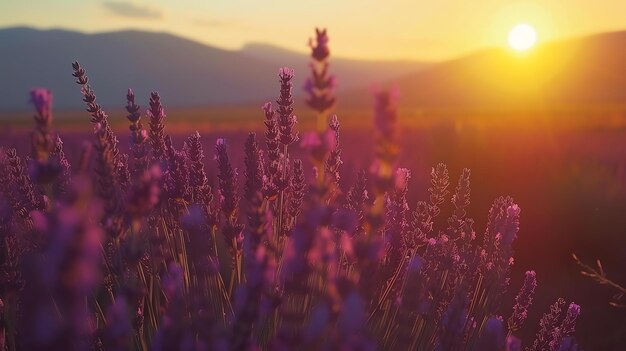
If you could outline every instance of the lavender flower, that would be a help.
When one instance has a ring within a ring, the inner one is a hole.
[[[339,314],[337,318],[337,344],[341,345],[339,349],[359,349],[364,350],[373,347],[367,338],[364,329],[366,322],[366,303],[355,290],[346,294],[341,303]]]
[[[483,248],[484,249],[482,270],[487,271],[495,270],[499,276],[503,276],[505,271],[507,271],[511,263],[512,253],[512,244],[519,230],[519,215],[521,210],[518,205],[514,203],[512,198],[508,197],[500,197],[494,201],[489,213],[487,229],[483,238]]]
[[[452,221],[462,221],[466,214],[465,208],[470,204],[470,182],[469,180],[471,172],[469,169],[465,168],[459,180],[455,193],[452,198],[452,201],[455,207],[455,212],[452,218]]]
[[[468,317],[467,312],[470,302],[467,295],[463,292],[467,290],[467,285],[464,281],[459,287],[451,302],[448,305],[446,310],[441,319],[441,326],[439,329],[438,342],[443,349],[457,349],[462,347],[464,336],[464,328],[467,322]]]
[[[189,180],[189,171],[184,152],[177,151],[174,147],[170,136],[167,136],[165,140],[165,148],[168,166],[167,179],[166,181],[170,196],[175,201],[177,206],[188,200],[190,195]]]
[[[17,150],[12,148],[8,150],[6,154],[12,177],[18,190],[19,207],[25,209],[25,213],[38,209],[43,209],[43,200],[39,195],[32,181],[26,172],[24,162],[17,154]]]
[[[245,267],[246,283],[238,293],[235,303],[235,319],[233,323],[233,333],[231,337],[231,350],[249,350],[254,344],[252,337],[254,328],[261,324],[261,312],[260,307],[263,296],[271,292],[276,266],[274,256],[271,251],[264,243],[271,239],[272,225],[272,219],[271,212],[262,207],[262,194],[258,191],[251,200],[251,204],[248,216],[250,225],[247,236],[250,244],[246,246],[246,256]]]
[[[437,217],[440,212],[439,206],[445,201],[445,196],[449,195],[448,185],[449,187],[449,177],[447,167],[441,163],[431,169],[431,186],[428,190],[430,194],[430,204],[429,208],[431,217],[433,218]]]
[[[34,350],[53,349],[87,349],[91,332],[89,321],[89,313],[86,308],[85,301],[94,290],[100,280],[99,271],[102,231],[90,218],[98,218],[99,207],[97,202],[92,202],[90,193],[84,179],[74,182],[72,202],[64,206],[60,206],[48,213],[33,211],[34,229],[45,237],[47,241],[44,252],[29,257],[31,266],[25,265],[25,272],[30,278],[21,295],[25,306],[22,319],[23,327],[32,332],[21,336],[21,341],[26,349]],[[65,318],[55,318],[59,314]]]
[[[188,175],[190,191],[190,201],[195,204],[201,205],[206,218],[208,227],[213,227],[217,225],[218,219],[218,213],[214,210],[212,189],[207,178],[204,166],[204,151],[200,139],[200,135],[197,131],[187,138],[184,147],[186,158],[189,164],[189,173]]]
[[[191,264],[191,269],[194,279],[200,281],[208,275],[213,275],[217,273],[217,262],[213,261],[214,257],[210,257],[206,254],[211,252],[215,244],[212,237],[205,232],[209,218],[207,218],[205,213],[197,204],[189,208],[189,214],[183,217],[181,223],[186,232],[187,250],[188,260]]]
[[[278,221],[277,229],[281,237],[286,228],[286,218],[283,218],[286,204],[286,191],[290,183],[290,163],[288,150],[288,146],[298,140],[298,134],[293,130],[298,119],[293,114],[292,81],[294,74],[294,70],[284,67],[279,70],[280,92],[279,98],[276,101],[278,108],[277,112],[278,116],[275,123],[278,128],[278,140],[283,147],[282,151],[278,159],[274,161],[275,155],[271,155],[270,145],[273,143],[268,137],[272,137],[270,129],[272,123],[266,123],[268,140],[268,150],[270,161],[268,168],[269,179],[271,182],[271,187],[267,187],[266,192],[270,200],[275,193],[277,200],[275,205],[275,209],[277,213]],[[266,122],[270,121],[272,113],[268,106],[264,107],[266,114]]]
[[[264,123],[266,128],[265,134],[268,153],[268,157],[270,161],[278,161],[280,157],[279,139],[279,131],[277,123],[277,119],[271,103],[272,102],[266,102],[262,107],[265,115],[265,119]]]
[[[215,148],[216,152],[216,159],[219,172],[218,176],[219,182],[219,187],[221,210],[226,217],[233,220],[236,219],[237,215],[239,200],[237,192],[237,184],[236,179],[238,174],[236,169],[232,168],[226,148],[226,144],[225,139],[217,139]]]
[[[562,309],[565,304],[565,299],[559,298],[554,304],[550,306],[550,311],[542,316],[540,323],[540,329],[536,336],[532,346],[526,350],[533,351],[540,351],[549,349],[550,343],[553,339],[553,331],[555,327],[557,327],[558,320],[562,312]]]
[[[292,81],[294,74],[294,70],[286,67],[284,67],[279,70],[280,90],[280,95],[276,102],[278,105],[278,114],[279,140],[282,145],[287,146],[298,140],[298,136],[294,129],[297,119],[293,114],[293,99],[291,94],[292,88]]]
[[[394,88],[394,89],[387,91],[382,90],[374,92],[374,127],[381,137],[387,141],[391,142],[395,138],[397,121],[398,121],[397,110],[398,90]]]
[[[5,151],[0,148],[0,280],[2,288],[0,288],[0,320],[5,322],[6,318],[5,308],[4,304],[1,300],[18,292],[23,284],[19,268],[20,262],[21,251],[18,239],[19,234],[17,230],[19,221],[28,218],[28,213],[22,208],[11,186],[12,179],[6,159]],[[5,327],[0,327],[0,333],[6,332]]]
[[[227,152],[226,147],[225,140],[220,138],[216,143],[216,159],[218,167],[218,171],[220,202],[220,207],[223,214],[226,219],[226,222],[222,231],[225,240],[231,254],[233,273],[231,281],[241,282],[241,276],[242,262],[241,264],[244,237],[243,232],[244,226],[238,223],[238,218],[239,198],[237,186],[237,170],[232,168]]]
[[[117,178],[117,182],[124,191],[129,186],[131,178],[130,172],[128,164],[129,157],[127,153],[123,153],[118,155],[118,160],[115,166],[115,171]]]
[[[332,183],[333,183],[337,186],[339,185],[340,175],[340,167],[343,162],[341,159],[341,150],[339,147],[339,131],[340,125],[337,116],[333,115],[329,124],[329,128],[332,130],[335,139],[333,145],[334,146],[330,151],[328,157],[325,162],[325,172],[329,177]]]
[[[560,326],[553,329],[552,334],[552,339],[549,344],[551,351],[555,351],[559,350],[563,342],[563,339],[571,334],[575,331],[576,320],[580,314],[580,306],[574,303],[571,303],[568,308],[566,315],[563,320]]]
[[[191,189],[191,201],[195,203],[202,203],[207,197],[212,199],[211,191],[206,174],[203,161],[204,157],[204,153],[200,139],[200,134],[196,131],[189,137],[185,143],[185,151],[187,158],[189,161],[189,185]]]
[[[356,213],[358,221],[358,225],[355,232],[352,234],[362,234],[364,230],[365,220],[366,204],[369,199],[369,195],[367,189],[367,180],[365,171],[361,171],[358,175],[356,180],[349,190],[346,197],[346,207]]]
[[[56,135],[51,131],[52,113],[52,94],[49,90],[42,88],[37,88],[30,91],[31,101],[36,109],[35,122],[35,128],[31,135],[32,149],[32,156],[34,160],[33,168],[31,174],[34,181],[41,184],[47,184],[53,182],[57,177],[60,170],[60,166],[54,159],[50,160],[50,155],[55,147]]]
[[[83,174],[85,174],[88,170],[90,166],[91,157],[93,146],[93,144],[88,142],[83,142],[81,147],[78,165],[78,173]]]
[[[511,335],[507,337],[506,342],[506,351],[521,351],[522,349],[522,344],[521,339],[518,338],[514,336]]]
[[[107,132],[100,124],[96,124],[95,129],[96,141],[93,145],[97,151],[95,168],[96,180],[96,194],[104,201],[104,214],[103,223],[109,236],[114,239],[120,237],[124,231],[123,224],[123,219],[121,215],[122,196],[119,184],[118,170],[114,160],[114,154],[111,148],[112,146],[107,139]]]
[[[31,101],[35,107],[37,112],[35,119],[38,125],[42,125],[49,126],[52,120],[52,103],[53,99],[51,91],[47,89],[43,88],[38,88],[31,90],[30,94],[31,98]]]
[[[312,263],[325,264],[331,256],[322,250],[320,246],[316,247],[316,243],[322,244],[329,235],[328,226],[331,222],[331,209],[325,206],[318,205],[311,209],[307,215],[295,228],[283,252],[283,268],[279,277],[279,281],[284,288],[283,302],[280,307],[280,316],[283,321],[277,335],[279,344],[288,347],[298,347],[301,339],[307,311],[296,301],[301,301],[307,295],[307,283],[313,271]]]
[[[429,203],[419,200],[413,213],[413,219],[411,223],[414,234],[413,241],[413,245],[417,245],[426,242],[426,240],[431,238],[435,219],[440,213],[440,207],[445,201],[446,196],[449,194],[449,177],[448,170],[445,164],[440,163],[431,169],[431,185],[428,189],[429,195]]]
[[[477,347],[477,350],[486,351],[496,351],[503,350],[505,346],[505,340],[504,329],[502,320],[496,317],[490,317],[487,322],[482,336],[481,336],[479,344]]]
[[[469,261],[469,257],[475,255],[475,251],[472,244],[476,236],[473,227],[474,223],[473,219],[466,216],[466,208],[470,203],[470,170],[467,168],[463,170],[462,174],[459,178],[458,185],[452,198],[452,202],[455,208],[454,212],[448,219],[447,235],[454,241],[459,250],[459,254]]]
[[[111,129],[108,122],[108,117],[100,105],[96,103],[96,96],[88,82],[89,81],[85,71],[78,62],[73,62],[72,66],[74,70],[73,76],[77,78],[76,84],[81,85],[81,92],[84,96],[83,100],[87,106],[87,110],[91,115],[91,122],[103,131],[104,136],[103,141],[110,145],[108,147],[110,150],[114,164],[116,164],[119,152],[118,149],[118,141]]]
[[[316,40],[310,39],[309,44],[311,48],[311,56],[312,60],[310,65],[311,71],[311,77],[307,78],[305,82],[304,89],[308,94],[306,102],[318,115],[318,131],[321,131],[326,123],[326,118],[325,114],[334,107],[336,100],[333,95],[336,85],[336,80],[334,76],[328,74],[328,57],[330,53],[328,46],[328,37],[326,29],[321,30],[316,27]]]
[[[146,114],[149,119],[150,129],[149,135],[151,146],[152,144],[153,155],[155,159],[159,160],[164,157],[165,151],[164,120],[166,116],[165,111],[161,103],[159,92],[151,92],[150,103],[149,102],[150,107],[146,112]]]
[[[50,155],[59,165],[61,169],[60,173],[56,180],[56,189],[57,193],[65,193],[69,187],[71,180],[71,166],[65,154],[63,147],[63,142],[61,137],[57,136],[55,146]]]
[[[273,198],[278,194],[279,190],[276,185],[280,176],[279,172],[280,166],[280,161],[282,153],[280,146],[279,135],[279,130],[276,115],[269,101],[262,106],[265,116],[264,124],[266,128],[265,134],[268,160],[267,171],[267,180],[263,183],[265,183],[264,193],[267,198]]]
[[[48,155],[52,148],[54,141],[49,129],[52,121],[52,94],[50,90],[43,88],[37,88],[30,91],[31,100],[37,112],[34,118],[36,123],[36,129],[33,135],[33,145],[34,149],[33,156],[35,160],[42,161],[47,160]]]
[[[386,240],[388,240],[387,265],[383,281],[387,281],[394,273],[400,264],[402,259],[405,255],[404,249],[407,247],[407,232],[408,224],[406,219],[409,208],[407,201],[408,183],[410,176],[410,170],[403,168],[396,170],[394,191],[387,196],[386,203],[385,227],[384,231]]]
[[[415,333],[412,327],[419,315],[424,313],[427,309],[429,300],[425,297],[428,293],[424,273],[426,263],[422,257],[418,255],[414,255],[410,260],[407,267],[405,284],[400,299],[400,308],[398,312],[398,321],[399,329],[397,341],[400,346],[410,346],[415,338]]]
[[[424,201],[418,201],[416,205],[415,209],[413,213],[413,219],[411,223],[414,234],[414,239],[415,245],[421,244],[426,242],[430,237],[433,230],[434,223],[432,217],[430,213],[430,208],[429,204]]]
[[[382,194],[393,187],[393,166],[397,157],[398,149],[395,139],[397,118],[397,93],[394,91],[378,91],[374,93],[374,125],[377,136],[376,145],[376,159],[370,168],[374,176],[374,189],[377,194]]]
[[[513,313],[507,322],[509,331],[511,332],[519,330],[526,319],[528,314],[528,309],[532,303],[535,290],[537,286],[536,273],[533,271],[527,271],[525,274],[525,280],[518,294],[515,299],[515,304],[513,309]]]
[[[193,338],[190,334],[189,318],[186,312],[187,308],[185,299],[183,294],[184,282],[184,277],[182,268],[178,264],[171,263],[168,267],[167,273],[163,279],[162,287],[165,295],[167,304],[164,307],[165,309],[159,329],[156,333],[153,343],[152,349],[158,351],[175,350],[182,349],[186,346],[191,348],[193,344]]]
[[[128,215],[135,220],[140,220],[150,213],[154,207],[158,204],[160,200],[162,171],[158,165],[154,165],[143,173],[132,185],[127,194],[125,209]]]
[[[145,143],[148,137],[148,132],[143,127],[141,120],[140,106],[135,103],[135,96],[132,89],[128,89],[126,97],[127,101],[126,109],[128,113],[127,118],[130,122],[129,128],[131,132],[131,136],[130,138],[134,157],[136,161],[136,169],[140,172],[147,168],[147,151],[145,145]]]
[[[244,146],[245,160],[245,170],[244,174],[246,179],[244,187],[244,197],[250,201],[255,197],[257,193],[261,191],[265,188],[265,184],[264,180],[265,174],[263,166],[263,153],[259,150],[255,133],[249,133]]]
[[[293,166],[293,176],[291,179],[290,188],[290,194],[289,201],[287,207],[287,213],[292,223],[288,226],[287,231],[291,229],[297,218],[300,214],[305,194],[306,180],[305,180],[303,164],[301,160],[295,160]]]
[[[576,342],[575,338],[573,336],[570,336],[563,338],[563,342],[562,340],[561,345],[558,349],[558,351],[580,351],[579,345]],[[512,351],[518,351],[516,350],[509,350]]]
[[[133,332],[133,328],[128,315],[128,304],[125,297],[121,296],[111,305],[110,305],[106,312],[107,326],[102,335],[102,341],[103,345],[107,350],[122,351],[127,349],[130,345]]]
[[[329,56],[330,52],[328,46],[328,42],[329,40],[326,29],[322,29],[316,28],[316,38],[314,44],[313,39],[309,39],[309,45],[313,51],[311,55],[316,61],[323,62]]]

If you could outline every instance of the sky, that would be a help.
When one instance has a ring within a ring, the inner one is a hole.
[[[594,33],[626,29],[626,0],[547,0],[525,1],[495,0],[230,0],[0,0],[0,27],[25,26],[40,28],[61,28],[86,32],[96,32],[132,29],[167,32],[226,49],[237,49],[250,42],[271,44],[302,52],[307,51],[307,39],[313,35],[315,26],[328,28],[331,48],[334,56],[367,59],[445,60],[487,47],[506,47],[508,31],[516,24],[527,23],[536,28],[539,42]]]

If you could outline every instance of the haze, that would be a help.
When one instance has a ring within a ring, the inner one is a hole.
[[[365,59],[398,59],[443,60],[486,47],[505,47],[508,32],[517,23],[528,23],[537,29],[539,43],[560,38],[617,30],[626,29],[626,2],[614,0],[578,1],[571,0],[535,1],[510,1],[494,0],[470,1],[459,0],[437,1],[391,0],[383,2],[374,0],[349,0],[345,1],[315,0],[296,1],[288,0],[262,1],[239,0],[219,1],[191,0],[109,0],[86,1],[80,0],[29,0],[3,0],[0,6],[0,27],[25,26],[40,28],[62,28],[87,32],[97,32],[130,29],[168,32],[226,49],[236,49],[249,42],[263,42],[302,52],[307,50],[305,38],[314,26],[326,26],[332,31],[332,45],[335,56]]]

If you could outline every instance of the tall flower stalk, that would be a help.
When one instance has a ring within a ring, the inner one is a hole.
[[[165,111],[162,105],[160,95],[156,92],[152,92],[151,94],[149,103],[150,107],[146,112],[149,122],[149,139],[152,146],[154,160],[161,160],[165,155],[165,137],[164,130],[165,126],[164,121],[166,116]]]
[[[311,72],[311,76],[306,79],[304,89],[308,95],[306,102],[316,113],[316,123],[318,132],[322,132],[326,127],[328,123],[328,114],[335,105],[336,100],[333,94],[336,87],[336,80],[334,76],[329,74],[329,62],[328,58],[330,54],[328,43],[329,39],[326,29],[322,29],[316,28],[316,37],[309,40],[309,45],[311,49],[311,61],[310,66]]]
[[[38,88],[30,91],[32,102],[36,110],[36,115],[34,116],[35,124],[35,128],[32,134],[32,156],[35,163],[35,168],[34,177],[37,182],[42,183],[49,183],[55,179],[59,171],[60,166],[54,159],[50,159],[51,154],[55,148],[56,137],[51,129],[52,119],[52,94],[48,89]]]
[[[279,169],[280,178],[276,185],[279,190],[279,195],[277,207],[278,216],[277,221],[277,227],[279,231],[279,238],[287,234],[283,232],[285,216],[284,217],[285,205],[285,193],[290,182],[290,163],[288,146],[298,140],[298,134],[294,129],[297,122],[297,118],[293,113],[293,102],[292,91],[293,85],[292,80],[294,76],[294,70],[286,67],[279,69],[280,94],[276,102],[278,106],[277,112],[278,139],[282,147]]]
[[[377,91],[374,95],[374,124],[376,135],[376,144],[375,159],[370,169],[373,176],[373,182],[374,194],[376,198],[372,211],[372,217],[373,227],[377,229],[384,207],[384,194],[393,187],[394,167],[398,152],[398,147],[396,143],[397,107],[397,91],[393,90],[391,91]]]
[[[231,295],[235,286],[241,284],[243,279],[242,272],[242,262],[244,233],[243,232],[244,226],[238,223],[239,197],[237,183],[237,170],[232,167],[228,156],[224,139],[218,139],[216,145],[216,159],[219,171],[218,176],[219,181],[220,203],[221,210],[225,219],[225,223],[223,229],[223,235],[230,252],[232,272],[229,287],[229,295]]]
[[[536,275],[535,271],[527,271],[525,274],[525,279],[519,292],[515,299],[515,304],[513,309],[513,313],[507,322],[509,334],[520,329],[527,317],[529,307],[532,303],[535,290],[537,286]]]
[[[87,107],[87,112],[89,112],[91,116],[91,121],[94,125],[96,129],[101,129],[104,137],[103,141],[108,144],[113,160],[113,164],[117,165],[119,155],[118,146],[118,141],[111,128],[108,120],[108,116],[97,102],[95,93],[91,87],[88,77],[84,68],[83,69],[77,61],[71,64],[74,70],[73,75],[76,79],[76,83],[81,86],[81,92],[83,96],[83,100]]]
[[[148,135],[141,122],[141,117],[140,106],[135,103],[135,96],[132,89],[128,89],[126,97],[127,101],[126,109],[128,113],[127,118],[129,120],[130,124],[129,128],[131,133],[130,140],[135,163],[135,168],[136,174],[146,170],[148,166],[146,143]]]

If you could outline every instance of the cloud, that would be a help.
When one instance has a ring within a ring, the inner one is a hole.
[[[132,18],[155,19],[159,19],[163,18],[163,14],[161,10],[148,6],[142,5],[138,5],[131,2],[121,1],[107,1],[103,3],[104,7],[110,11],[110,12],[119,16]]]

